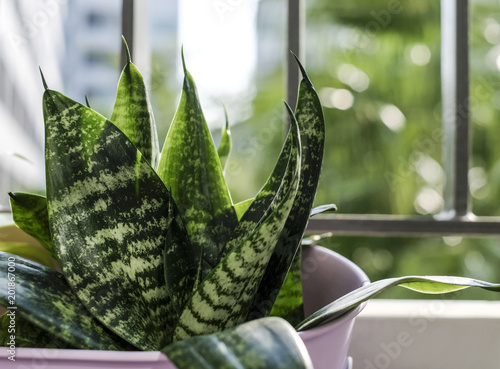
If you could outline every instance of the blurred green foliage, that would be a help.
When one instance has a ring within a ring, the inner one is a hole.
[[[327,152],[318,203],[334,200],[342,213],[437,214],[441,210],[444,179],[442,170],[440,64],[440,10],[438,1],[374,1],[328,2],[316,0],[309,3],[308,65],[320,93],[325,88],[346,90],[353,96],[352,106],[345,110],[325,107],[327,126]],[[469,179],[473,210],[477,215],[499,215],[500,153],[497,143],[500,100],[499,92],[500,10],[496,1],[471,1],[470,41],[471,75],[471,115],[472,155]],[[323,239],[322,243],[347,256],[363,268],[372,280],[410,274],[459,275],[500,281],[500,251],[498,238],[451,238],[333,237]],[[455,293],[451,298],[472,299],[495,299],[494,295],[476,291]],[[382,297],[423,298],[404,289],[395,289]],[[360,92],[356,77],[364,74],[369,81]],[[387,106],[395,106],[404,117],[383,113],[394,113],[395,109],[387,110]]]
[[[361,0],[337,2],[326,0],[307,0],[306,67],[324,105],[327,133],[325,159],[316,204],[337,203],[340,213],[374,214],[435,215],[442,210],[444,178],[442,166],[442,151],[440,37],[440,2],[435,0]],[[500,147],[497,143],[500,129],[500,8],[495,0],[472,0],[470,25],[471,105],[471,121],[472,151],[469,178],[473,211],[478,215],[500,215]],[[321,243],[348,257],[362,267],[372,280],[409,274],[460,275],[500,282],[500,240],[496,238],[437,238],[343,237],[322,238]],[[284,138],[284,112],[281,100],[284,95],[283,62],[262,70],[257,70],[257,94],[252,103],[253,115],[247,120],[231,127],[234,145],[226,175],[235,202],[252,197],[264,183],[274,165]],[[468,291],[454,294],[451,298],[497,298],[492,294],[481,291]],[[402,289],[392,289],[385,297],[423,298],[418,294]],[[280,40],[279,48],[284,51],[283,35],[259,35]],[[284,61],[284,52],[278,56]]]

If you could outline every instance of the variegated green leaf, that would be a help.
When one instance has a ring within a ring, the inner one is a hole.
[[[226,243],[237,224],[237,219],[227,187],[216,149],[206,123],[198,98],[195,83],[184,65],[184,82],[180,102],[168,133],[162,152],[158,170],[158,174],[166,186],[170,190],[184,220],[191,243],[202,250],[203,258],[210,268],[215,266],[219,258],[220,251]],[[203,277],[209,271],[204,267]]]
[[[293,180],[289,182],[284,196],[279,204],[271,214],[242,242],[227,254],[200,285],[184,309],[174,333],[174,341],[180,340],[196,335],[212,333],[229,328],[245,321],[248,312],[252,301],[268,262],[276,245],[275,241],[283,227],[294,202],[300,173],[300,141],[298,127],[294,122],[292,129],[293,135],[292,154],[287,170]]]
[[[156,125],[145,84],[142,76],[138,69],[130,60],[130,54],[125,40],[123,40],[127,53],[127,62],[121,74],[118,85],[115,103],[110,120],[126,135],[142,154],[145,159],[150,163],[153,168],[157,168],[159,157],[159,148]]]
[[[40,246],[22,242],[0,242],[0,251],[9,253],[17,255],[27,259],[32,260],[48,267],[55,269],[57,263],[52,259],[50,254],[43,248]]]
[[[18,227],[39,241],[51,255],[55,257],[55,253],[50,233],[47,209],[47,201],[45,197],[33,194],[17,192],[18,193],[9,193],[12,212],[14,221]]]
[[[292,137],[289,132],[281,151],[280,155],[274,168],[266,183],[255,197],[242,216],[239,225],[240,233],[246,233],[253,228],[272,210],[272,206],[275,201],[275,197],[282,185],[287,166],[291,156],[291,147]]]
[[[302,258],[300,253],[297,253],[292,265],[279,292],[278,297],[270,313],[271,316],[277,316],[283,318],[293,325],[300,323],[304,318],[303,296],[302,289],[301,269],[302,265]]]
[[[267,301],[276,289],[280,289],[295,255],[300,245],[301,240],[308,223],[318,184],[323,160],[325,131],[321,104],[312,84],[301,64],[297,59],[303,78],[300,84],[295,115],[301,132],[302,154],[302,169],[299,187],[293,208],[281,234],[276,247],[254,301],[254,306],[260,306],[262,301]],[[258,317],[268,315],[270,310],[262,309],[254,309],[250,314]]]
[[[395,286],[402,286],[422,293],[439,294],[453,292],[471,287],[478,287],[487,290],[500,292],[500,284],[495,284],[479,280],[461,277],[433,276],[407,276],[403,277],[386,279],[370,283],[359,288],[345,295],[314,313],[307,318],[297,326],[297,330],[305,330],[313,328],[354,308],[389,288]]]
[[[239,219],[239,223],[229,240],[222,251],[221,256],[227,255],[230,251],[244,240],[273,210],[279,202],[279,197],[286,192],[287,183],[293,179],[288,171],[288,177],[286,177],[286,170],[293,155],[291,147],[292,146],[293,134],[289,132],[286,139],[278,160],[272,173],[264,186],[254,198],[235,205],[235,209]]]
[[[229,127],[229,123],[226,109],[224,109],[225,117],[225,124],[222,130],[221,140],[218,147],[217,151],[221,165],[224,172],[227,165],[229,155],[230,155],[232,145],[231,134]]]
[[[149,164],[136,148],[118,128],[94,111],[52,90],[46,90],[43,98],[46,133],[46,146],[47,194],[50,229],[57,255],[66,278],[86,308],[107,327],[131,343],[144,350],[157,350],[167,343],[168,308],[169,300],[165,283],[163,253],[169,224],[168,213],[170,198],[168,191]]]
[[[59,338],[37,326],[21,316],[17,311],[9,311],[0,316],[0,347],[9,349],[11,344],[16,348],[24,347],[29,348],[63,348],[67,349],[76,348],[69,344],[59,339]],[[12,324],[12,319],[14,319],[14,324]]]
[[[266,369],[270,368],[277,369],[313,369],[312,363],[303,343],[291,326],[281,319],[277,318],[266,318],[249,322],[228,330],[211,335],[199,336],[176,342],[162,350],[179,369]]]
[[[40,264],[12,254],[0,252],[0,306],[16,306],[13,310],[18,315],[74,347],[84,349],[119,350],[134,350],[134,347],[103,327],[85,308],[69,286],[62,274]],[[14,284],[15,295],[9,294],[8,283]],[[9,267],[15,271],[9,272]]]
[[[189,240],[181,217],[178,208],[172,200],[169,210],[168,218],[171,219],[169,230],[166,235],[165,254],[164,253],[165,267],[165,278],[170,297],[171,297],[173,306],[179,317],[183,309],[200,280],[201,266],[201,249],[193,249],[198,246],[191,244]]]

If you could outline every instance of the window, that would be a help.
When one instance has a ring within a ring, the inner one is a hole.
[[[441,62],[442,105],[423,117],[435,122],[443,119],[444,129],[435,126],[409,144],[433,155],[419,155],[412,160],[417,164],[412,168],[407,168],[406,172],[413,171],[417,173],[405,173],[404,162],[401,158],[401,173],[384,173],[389,184],[388,191],[397,184],[398,176],[417,174],[428,182],[437,181],[443,186],[443,207],[437,211],[428,206],[425,200],[440,199],[430,191],[419,194],[423,199],[416,207],[416,212],[434,214],[435,217],[398,216],[390,215],[334,215],[311,221],[310,230],[319,232],[330,231],[347,234],[427,235],[474,234],[498,234],[499,229],[494,218],[470,216],[469,177],[478,184],[473,189],[480,188],[479,171],[469,171],[470,156],[469,151],[469,105],[476,102],[469,95],[469,5],[464,1],[443,2],[440,9],[436,9],[436,2],[422,2],[418,4],[419,9],[426,8],[425,17],[437,22],[441,11],[441,59],[436,53],[436,44],[428,45],[411,38],[400,57],[408,57],[414,65],[420,67],[433,63],[433,58]],[[338,89],[324,90],[325,100],[339,109],[349,105],[349,94],[366,87],[368,77],[355,65],[343,64],[334,71],[340,80],[351,87],[351,91]],[[382,32],[383,26],[403,12],[403,1],[398,8],[388,8],[386,2],[378,2],[387,6],[368,13],[365,26],[357,27],[357,42],[377,32]],[[405,124],[404,113],[396,106],[383,101],[374,112],[389,130],[398,130]],[[432,88],[436,74],[430,71],[419,74],[418,69],[413,69],[421,83],[414,84],[415,80],[411,79],[410,89],[428,89],[428,93],[434,99],[440,95]],[[378,159],[376,154],[363,158],[365,167],[375,166]],[[440,183],[439,170],[435,169],[441,162],[446,180]],[[445,140],[443,148],[445,159],[441,161],[441,139]],[[367,183],[359,176],[364,187],[370,187],[373,183]],[[398,157],[398,147],[396,143],[393,155]],[[339,8],[348,8],[355,5],[340,5]],[[372,55],[370,59],[376,63],[376,57]],[[367,128],[363,128],[360,134],[366,133]],[[439,32],[432,37],[438,40]],[[377,47],[384,47],[379,40]],[[406,83],[402,78],[398,83]],[[390,55],[394,60],[398,56]],[[385,75],[385,79],[394,77]],[[396,88],[389,83],[389,88]],[[435,29],[426,32],[439,31]]]
[[[473,92],[481,88],[481,77],[469,77],[469,62],[484,58],[488,48],[478,42],[485,39],[491,48],[498,36],[498,24],[491,12],[494,2],[456,1],[374,1],[336,2],[316,0],[288,0],[288,10],[279,7],[285,2],[265,0],[259,2],[258,30],[270,30],[266,19],[286,20],[288,33],[273,39],[277,42],[269,47],[269,40],[278,33],[275,28],[260,38],[259,47],[269,51],[262,53],[267,65],[272,65],[274,57],[288,55],[271,51],[279,47],[295,51],[304,61],[322,99],[330,133],[317,203],[337,202],[339,213],[312,219],[309,226],[310,233],[331,233],[336,236],[330,243],[341,244],[340,248],[355,259],[366,259],[363,245],[376,245],[372,251],[382,260],[389,250],[396,252],[383,261],[399,265],[397,248],[413,247],[412,253],[421,253],[425,247],[441,251],[433,255],[442,259],[449,253],[460,254],[464,274],[473,273],[474,265],[481,260],[498,260],[494,241],[482,237],[500,234],[495,211],[483,212],[473,215],[472,211],[499,202],[490,198],[481,203],[491,172],[478,162],[477,143],[471,148],[471,131],[476,129],[476,120],[487,120],[491,112],[483,102],[469,98],[469,80]],[[277,153],[265,151],[273,142],[277,147],[282,136],[265,128],[281,125],[280,106],[267,105],[268,113],[248,119],[259,128],[249,134],[244,124],[232,128],[235,141],[241,132],[247,141],[240,142],[241,152],[232,153],[238,166],[246,156],[265,157],[268,164]],[[293,58],[288,57],[287,76],[289,89],[287,101],[294,102],[299,75]],[[276,100],[281,96],[265,93],[272,90],[260,84],[253,102]],[[255,78],[263,73],[275,86],[284,70],[279,68],[270,75],[259,68]],[[271,168],[263,170],[262,178],[248,180],[245,184],[254,182],[262,184]],[[240,197],[249,196],[237,192],[242,188],[229,177],[229,181]],[[226,9],[226,22],[236,9]],[[494,80],[485,89],[494,89]],[[490,274],[495,281],[500,275]],[[475,127],[468,127],[470,119]]]
[[[307,2],[308,16],[307,30],[315,33],[307,39],[308,69],[321,71],[315,80],[325,108],[325,115],[338,132],[330,133],[330,151],[323,179],[328,185],[319,203],[337,202],[340,213],[310,220],[309,232],[333,234],[333,240],[322,240],[358,262],[371,258],[367,266],[374,269],[370,276],[374,279],[407,273],[458,274],[479,277],[478,271],[473,272],[475,260],[485,260],[483,272],[498,263],[496,240],[483,237],[499,234],[497,213],[500,208],[497,193],[487,181],[495,182],[495,166],[500,156],[492,156],[495,145],[487,144],[489,137],[495,137],[495,92],[498,70],[495,64],[498,57],[496,7],[493,2],[461,1],[421,1],[417,3],[398,1],[335,3],[311,0]],[[426,268],[425,259],[441,260],[434,270]],[[418,254],[422,255],[419,269],[407,264]],[[483,276],[496,280],[500,275],[494,271]],[[452,255],[458,255],[455,265],[450,269]],[[495,70],[485,64],[494,62]],[[390,263],[395,267],[384,272]],[[377,259],[384,265],[376,267]],[[395,268],[406,264],[406,269]]]

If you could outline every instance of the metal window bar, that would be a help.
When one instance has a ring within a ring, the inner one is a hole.
[[[131,56],[133,63],[142,71],[144,71],[143,75],[146,85],[149,85],[151,75],[149,74],[150,68],[151,56],[149,40],[149,0],[122,0],[122,34],[126,40]],[[127,58],[124,45],[122,45],[121,52],[121,68],[126,64]]]
[[[469,29],[469,2],[465,0],[441,0],[441,77],[443,112],[443,161],[446,177],[446,186],[444,192],[445,209],[437,216],[362,215],[326,215],[311,219],[308,228],[309,233],[322,233],[329,232],[346,235],[399,236],[436,236],[459,235],[477,236],[500,235],[500,217],[475,217],[471,211],[470,206],[468,178],[470,137],[469,132],[469,45],[468,41]],[[304,44],[301,40],[305,25],[302,12],[305,0],[288,0],[289,9],[288,20],[289,40],[288,49],[293,50],[299,55],[303,55]],[[292,90],[297,86],[295,76],[288,72],[287,93],[289,101],[295,101],[296,96]],[[292,59],[288,59],[288,71],[295,69]]]
[[[468,181],[469,159],[469,66],[468,23],[469,5],[467,0],[441,0],[441,83],[442,87],[444,148],[443,163],[447,179],[444,196],[445,204],[443,212],[436,216],[362,215],[345,215],[339,214],[323,216],[311,219],[308,228],[309,233],[322,233],[329,232],[346,235],[399,236],[426,236],[467,235],[471,236],[500,235],[500,217],[477,217],[472,214],[470,207]],[[289,51],[292,51],[305,61],[304,37],[305,33],[305,0],[288,0],[287,34],[288,38],[286,54],[287,66],[287,99],[294,108],[297,96],[296,87],[300,78],[295,63]],[[136,33],[138,29],[134,4],[135,0],[123,0],[123,31],[128,40],[133,58],[136,54],[135,49]]]

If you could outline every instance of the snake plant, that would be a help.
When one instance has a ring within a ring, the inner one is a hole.
[[[45,130],[46,196],[24,193],[10,193],[12,213],[17,226],[38,240],[60,266],[62,273],[23,257],[10,248],[0,254],[0,280],[8,281],[7,269],[15,259],[18,323],[24,328],[26,345],[47,345],[46,332],[54,345],[90,349],[133,350],[166,350],[172,357],[177,357],[171,347],[180,349],[184,340],[228,330],[234,335],[240,324],[268,315],[298,248],[311,211],[323,157],[324,129],[323,116],[318,98],[304,70],[295,113],[287,106],[291,127],[273,172],[260,192],[253,198],[238,204],[233,204],[223,173],[231,143],[228,124],[224,130],[221,146],[216,149],[199,103],[195,83],[183,60],[184,78],[180,102],[160,153],[155,122],[142,76],[129,57],[119,80],[114,108],[110,119],[48,87],[42,74]],[[274,319],[259,325],[267,330],[282,329],[283,321]],[[0,292],[0,305],[12,304],[6,289]]]
[[[5,246],[0,255],[0,284],[14,283],[17,300],[4,288],[0,290],[0,305],[17,307],[18,345],[37,347],[64,347],[112,350],[163,350],[179,368],[220,366],[221,361],[238,360],[234,367],[310,368],[298,339],[283,320],[272,318],[261,319],[269,314],[296,254],[310,216],[333,209],[331,205],[312,209],[322,163],[324,147],[324,121],[319,99],[303,67],[297,62],[302,74],[295,113],[285,104],[289,115],[290,129],[272,174],[254,199],[234,204],[224,178],[224,167],[232,144],[226,120],[220,147],[216,149],[201,109],[194,81],[183,60],[184,78],[180,101],[161,152],[156,134],[156,126],[143,78],[129,58],[119,80],[114,108],[110,119],[48,87],[42,74],[45,132],[46,197],[25,193],[10,193],[13,218],[18,227],[38,240],[48,254],[31,261],[22,256],[31,250],[15,245]],[[414,279],[394,281],[363,290],[325,309],[301,324],[302,329],[314,326],[358,304],[392,284],[404,284],[425,291],[450,289],[473,285],[493,289],[499,287],[470,280]],[[8,316],[1,319],[0,343],[8,345]],[[48,255],[56,260],[61,270],[54,270]],[[204,363],[198,363],[201,351]]]

